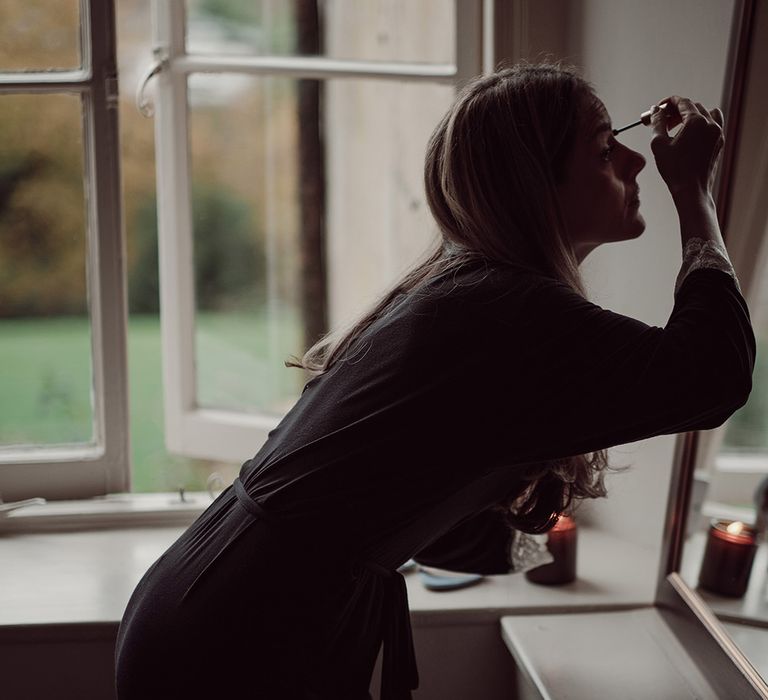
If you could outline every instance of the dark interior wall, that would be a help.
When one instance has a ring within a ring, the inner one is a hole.
[[[0,629],[0,677],[3,698],[9,700],[112,700],[116,698],[114,687],[114,647],[118,625],[85,625],[8,627]],[[414,695],[414,700],[465,700],[470,697],[485,700],[514,700],[518,681],[514,663],[502,640],[498,620],[488,620],[478,624],[414,624],[414,636],[420,675],[420,688]],[[374,698],[378,700],[380,678],[377,667],[371,686]]]
[[[0,628],[0,695],[7,700],[111,700],[116,697],[114,689],[114,650],[118,624],[113,624],[11,627]]]

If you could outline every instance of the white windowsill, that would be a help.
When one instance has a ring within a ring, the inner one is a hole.
[[[32,626],[58,627],[62,625],[109,624],[117,625],[133,590],[144,572],[183,531],[184,527],[163,526],[56,532],[26,532],[6,533],[0,537],[0,627],[4,636],[20,633]],[[474,587],[448,592],[434,592],[424,589],[416,572],[406,574],[410,606],[415,626],[497,623],[500,615],[630,608],[648,605],[653,599],[658,561],[658,551],[640,547],[599,530],[582,528],[579,534],[578,566],[579,578],[574,583],[563,586],[542,586],[530,583],[520,574],[487,577]]]

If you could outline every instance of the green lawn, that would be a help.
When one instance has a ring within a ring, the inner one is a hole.
[[[90,338],[88,324],[84,318],[0,320],[0,445],[87,442],[92,436]],[[256,314],[200,313],[196,335],[199,402],[203,405],[242,410],[267,410],[279,415],[291,405],[305,380],[302,371],[283,367],[281,360],[300,349],[298,319],[286,313],[271,325],[272,335],[265,333],[266,319]],[[150,491],[204,488],[207,476],[215,470],[231,475],[238,465],[225,465],[167,454],[163,436],[163,407],[159,319],[155,316],[132,316],[129,325],[129,363],[130,425],[134,491]],[[733,416],[726,432],[725,449],[768,449],[768,353],[759,352],[753,392],[747,405]],[[759,348],[768,347],[767,338],[760,338]]]
[[[0,382],[3,392],[0,401],[0,444],[46,444],[86,442],[92,438],[90,338],[88,324],[85,318],[0,320]],[[279,414],[292,404],[304,381],[302,371],[283,367],[282,359],[300,348],[297,318],[287,315],[272,325],[273,337],[264,332],[264,317],[233,313],[199,314],[196,334],[199,399],[202,405],[244,410],[266,410]],[[204,488],[207,475],[213,470],[231,472],[236,466],[169,455],[165,448],[163,434],[163,408],[159,319],[155,316],[131,316],[128,337],[130,425],[134,491],[148,491]]]
[[[3,320],[0,324],[0,384],[2,391],[0,402],[0,444],[20,444],[86,442],[92,439],[90,333],[87,320],[78,318],[56,318],[28,320]]]

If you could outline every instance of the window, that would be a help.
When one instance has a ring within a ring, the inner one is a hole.
[[[467,0],[400,5],[405,16],[395,14],[395,4],[386,1],[362,3],[335,0],[322,3],[324,31],[302,9],[316,3],[264,2],[244,6],[232,3],[231,14],[216,15],[205,2],[154,3],[160,71],[155,95],[166,432],[170,450],[195,457],[241,461],[253,454],[307,380],[296,370],[279,372],[284,359],[317,339],[317,327],[308,322],[304,307],[318,301],[333,327],[365,308],[425,246],[432,229],[421,197],[421,161],[429,132],[451,102],[456,84],[480,71],[480,3]],[[212,191],[237,195],[257,245],[251,252],[252,283],[237,287],[235,293],[204,299],[203,268],[195,251],[217,246],[219,260],[229,259],[234,242],[205,229],[205,201]],[[314,264],[306,243],[313,216],[323,220],[322,265]],[[324,180],[325,197],[307,202],[313,172]],[[327,286],[320,283],[307,292],[308,270],[320,270],[327,273]],[[321,126],[315,143],[299,126],[314,118]],[[394,55],[414,62],[392,62]],[[323,32],[314,43],[311,32]]]
[[[5,108],[0,118],[13,137],[0,144],[0,306],[1,362],[5,394],[0,411],[0,495],[7,501],[27,497],[78,498],[130,489],[146,491],[203,488],[212,471],[224,471],[225,482],[256,449],[299,393],[307,377],[282,365],[287,356],[299,354],[328,327],[337,327],[367,307],[426,246],[434,230],[422,196],[421,169],[426,138],[452,100],[457,85],[481,70],[481,0],[427,0],[417,3],[339,0],[185,0],[50,3],[17,1],[4,4],[0,35],[0,92]],[[153,123],[137,114],[132,96],[154,52],[159,73],[145,86],[156,111]],[[120,166],[125,200],[125,235],[121,227]],[[121,117],[122,154],[118,154],[117,106]],[[121,91],[117,90],[116,51],[119,47]],[[153,182],[153,125],[157,191]],[[45,112],[44,126],[33,117]]]
[[[0,421],[0,492],[6,501],[30,495],[64,498],[123,490],[128,486],[125,312],[116,111],[117,84],[114,24],[111,3],[70,0],[54,4],[20,1],[3,3],[0,37],[0,95],[3,138],[0,147],[0,330],[3,357],[0,363],[3,393]]]
[[[700,498],[704,499],[703,516],[736,519],[754,523],[757,489],[768,477],[768,300],[768,210],[766,206],[768,187],[768,143],[765,137],[763,76],[768,54],[759,38],[763,25],[754,18],[753,36],[748,43],[749,51],[744,57],[744,75],[734,82],[733,112],[726,124],[726,130],[730,124],[733,133],[727,135],[735,145],[730,170],[727,207],[717,206],[725,212],[724,233],[730,256],[738,275],[743,294],[748,303],[757,343],[757,352],[752,391],[748,401],[721,429],[702,433],[698,459],[701,470]]]
[[[707,485],[703,514],[708,517],[720,517],[753,522],[758,488],[768,487],[768,269],[764,263],[765,250],[759,257],[761,263],[756,269],[750,286],[742,281],[742,290],[747,298],[757,343],[757,355],[753,378],[753,388],[747,403],[733,415],[719,433],[710,438],[707,454],[713,455],[706,471],[702,476]],[[765,183],[765,179],[759,179],[759,183]]]

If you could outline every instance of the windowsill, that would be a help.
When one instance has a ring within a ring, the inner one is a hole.
[[[132,591],[145,571],[184,530],[183,526],[163,526],[56,532],[17,532],[0,535],[0,558],[3,562],[0,578],[0,627],[8,635],[20,631],[20,627],[118,624]],[[405,574],[414,626],[497,622],[501,615],[584,610],[622,609],[648,605],[653,599],[659,555],[655,550],[643,548],[598,530],[582,528],[579,535],[579,578],[574,583],[563,586],[542,586],[530,583],[520,574],[490,576],[471,588],[448,592],[435,592],[424,589],[416,572]]]
[[[657,608],[649,607],[644,609],[580,614],[515,617],[507,616],[502,619],[502,636],[523,678],[528,680],[526,691],[521,697],[549,700],[592,700],[596,698],[674,698],[678,700],[718,700],[719,696],[697,664],[697,651],[682,644]]]
[[[0,515],[0,533],[53,532],[72,530],[89,530],[125,527],[136,528],[156,526],[186,527],[209,506],[213,499],[208,492],[191,492],[182,494],[178,493],[119,493],[91,499],[66,501],[50,501],[40,505],[25,506]]]

